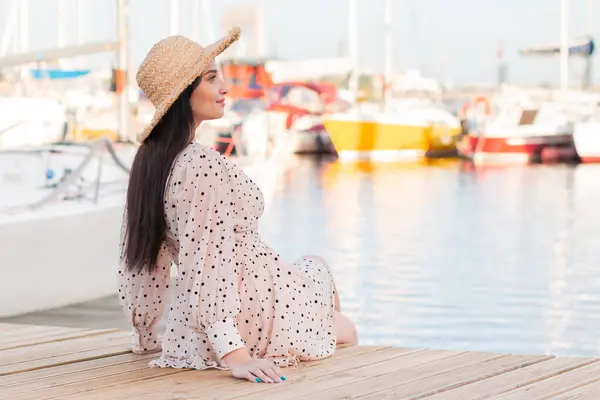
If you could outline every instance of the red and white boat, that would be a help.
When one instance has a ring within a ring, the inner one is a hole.
[[[461,142],[459,150],[464,156],[479,164],[495,163],[521,164],[547,162],[569,162],[577,159],[573,138],[573,126],[567,114],[563,112],[557,104],[549,103],[544,103],[537,107],[525,107],[514,105],[502,107],[498,110],[497,114],[487,120],[477,129],[472,130]]]

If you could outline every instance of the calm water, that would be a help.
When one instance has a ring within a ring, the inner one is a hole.
[[[428,165],[384,164],[345,165],[337,162],[299,159],[284,174],[271,208],[264,217],[261,227],[264,239],[290,261],[305,254],[320,254],[331,264],[341,296],[343,311],[356,321],[362,344],[386,344],[400,346],[526,353],[550,353],[562,355],[600,355],[600,166],[536,166],[507,168],[469,169],[454,161]]]

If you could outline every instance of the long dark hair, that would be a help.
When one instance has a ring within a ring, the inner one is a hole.
[[[144,271],[151,272],[155,270],[159,252],[165,238],[166,226],[164,211],[164,197],[165,187],[174,161],[178,154],[188,146],[193,139],[194,122],[190,99],[192,93],[201,81],[201,75],[181,94],[145,140],[139,147],[130,170],[127,198],[125,243],[123,257],[128,270],[140,272]]]

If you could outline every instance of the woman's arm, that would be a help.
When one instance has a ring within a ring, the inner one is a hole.
[[[200,147],[192,147],[181,158],[181,165],[175,167],[171,187],[167,190],[172,190],[180,245],[178,262],[180,274],[184,274],[188,290],[194,293],[188,306],[190,323],[196,328],[205,332],[216,355],[220,358],[237,349],[244,348],[245,344],[238,331],[236,317],[240,310],[238,291],[238,276],[235,252],[234,223],[234,184],[224,163],[216,152]]]

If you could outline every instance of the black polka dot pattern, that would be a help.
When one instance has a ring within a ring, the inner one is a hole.
[[[253,357],[271,359],[279,366],[292,365],[302,360],[312,360],[330,356],[335,350],[336,341],[333,324],[334,306],[333,280],[327,266],[317,258],[304,257],[292,264],[286,263],[262,241],[258,232],[258,223],[264,209],[263,196],[258,186],[236,165],[212,149],[199,144],[190,144],[175,161],[165,193],[165,210],[168,229],[155,274],[132,274],[121,265],[121,286],[119,292],[122,306],[134,328],[133,349],[137,352],[150,351],[158,346],[155,326],[164,312],[169,289],[173,290],[166,331],[163,340],[161,357],[151,362],[149,366],[204,369],[208,367],[227,369],[220,359],[230,351],[246,346]],[[175,287],[169,288],[171,261],[177,265],[178,275]]]

